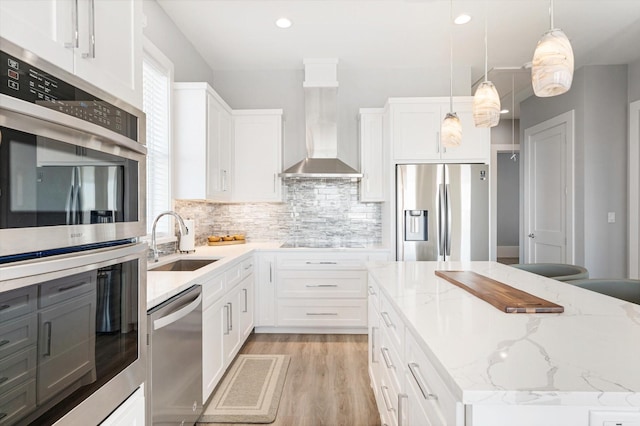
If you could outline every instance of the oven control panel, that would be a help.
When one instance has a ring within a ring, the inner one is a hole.
[[[108,129],[137,141],[138,139],[137,117],[70,84],[44,71],[14,57],[0,50],[0,93],[67,114]]]

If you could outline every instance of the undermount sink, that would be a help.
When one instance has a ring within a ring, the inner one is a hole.
[[[171,271],[175,272],[194,271],[215,262],[220,259],[179,259],[172,262],[148,269],[151,271]]]

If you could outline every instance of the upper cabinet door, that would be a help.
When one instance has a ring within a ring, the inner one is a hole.
[[[475,127],[472,114],[472,98],[464,98],[466,99],[454,100],[454,110],[461,121],[462,127],[462,141],[460,146],[451,148],[451,146],[442,150],[442,160],[474,162],[489,163],[490,153],[490,128],[479,128]]]
[[[440,156],[439,132],[441,119],[441,110],[440,103],[426,100],[390,104],[391,124],[391,135],[394,159],[398,161],[437,160]]]
[[[67,71],[75,74],[106,92],[121,99],[138,108],[142,109],[142,1],[136,0],[0,0],[0,35],[41,58]]]
[[[281,180],[278,175],[282,169],[282,109],[274,110],[234,110],[233,115],[234,170],[233,200],[241,202],[262,202],[266,201],[277,202],[282,201],[281,188]]]
[[[76,13],[75,4],[72,0],[29,0],[0,0],[0,35],[10,41],[65,70],[69,72],[74,72],[75,22]]]
[[[137,0],[78,0],[79,46],[75,51],[75,71],[77,75],[115,96],[137,107],[142,109],[142,80],[141,75],[142,41],[142,2]]]
[[[384,159],[384,138],[383,129],[384,109],[360,109],[360,140],[361,162],[361,169],[363,176],[360,182],[360,201],[365,202],[381,202],[385,201],[385,194],[384,185],[386,178]]]

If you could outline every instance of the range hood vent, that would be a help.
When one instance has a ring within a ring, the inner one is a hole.
[[[307,157],[284,171],[279,175],[284,178],[337,178],[360,179],[363,175],[337,158],[337,91],[338,83],[336,78],[337,72],[337,59],[318,59],[312,60],[306,59],[304,63],[305,67],[305,81],[303,86],[305,93],[305,121]]]

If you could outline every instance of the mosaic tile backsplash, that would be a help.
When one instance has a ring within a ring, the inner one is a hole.
[[[309,179],[299,180],[287,179],[283,187],[283,203],[251,203],[227,204],[196,200],[175,200],[174,210],[185,219],[194,219],[196,231],[195,240],[196,246],[206,244],[208,235],[222,235],[238,233],[244,233],[248,241],[271,240],[339,240],[366,245],[380,243],[382,234],[381,223],[381,205],[377,203],[363,203],[359,201],[359,183],[338,179]]]

